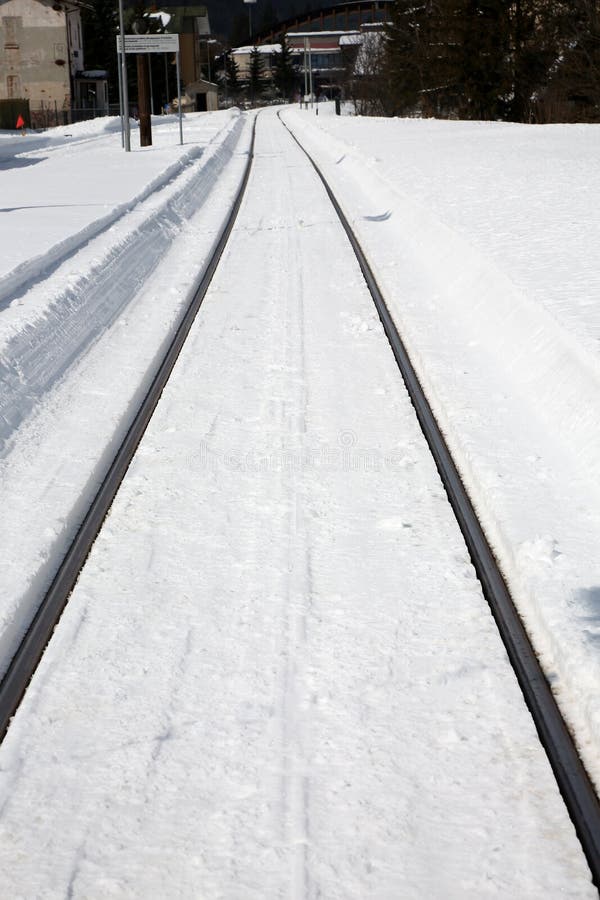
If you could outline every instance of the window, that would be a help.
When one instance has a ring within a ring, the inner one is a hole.
[[[313,69],[328,69],[335,68],[339,55],[337,54],[328,54],[311,52],[311,65]]]
[[[20,77],[17,75],[8,75],[7,78],[7,95],[8,99],[14,99],[19,98],[21,93],[20,84]]]
[[[19,49],[19,38],[18,34],[22,24],[22,17],[10,16],[2,17],[2,26],[5,32],[4,39],[4,45],[5,49]]]

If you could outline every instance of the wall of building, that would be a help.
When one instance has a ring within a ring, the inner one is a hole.
[[[70,74],[83,67],[80,14],[78,9],[56,3],[58,9],[54,9],[51,3],[38,0],[6,0],[0,7],[0,99],[24,98],[29,100],[32,108],[38,108],[42,105],[66,110],[70,107],[71,91]]]

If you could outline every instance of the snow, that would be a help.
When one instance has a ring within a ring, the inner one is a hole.
[[[5,566],[0,624],[0,672],[4,670],[53,573],[55,563],[73,537],[76,527],[129,423],[132,411],[148,386],[161,354],[193,292],[199,267],[209,258],[242,175],[250,130],[236,111],[212,116],[190,116],[186,128],[190,143],[180,147],[173,139],[178,133],[177,121],[156,128],[158,148],[124,154],[117,135],[90,141],[74,150],[56,150],[40,163],[39,179],[28,188],[44,201],[60,180],[68,200],[79,201],[83,192],[113,201],[101,207],[102,220],[83,223],[70,203],[53,212],[61,227],[46,231],[45,220],[26,208],[22,211],[35,257],[6,276],[25,285],[0,315],[0,370],[3,384],[0,399],[0,468],[3,516],[0,522],[0,538]],[[8,256],[25,255],[23,236],[13,228],[6,235]],[[94,177],[103,161],[110,178],[98,185]],[[187,279],[173,276],[181,265],[194,266]],[[74,159],[78,159],[82,178],[73,179]],[[81,378],[65,377],[76,365]],[[65,237],[56,245],[55,232]]]
[[[596,549],[600,538],[599,456],[600,438],[600,376],[597,248],[600,242],[600,175],[597,164],[598,126],[522,126],[510,124],[338,118],[321,114],[318,119],[293,111],[285,115],[323,165],[364,243],[462,474],[486,528],[564,714],[569,721],[590,774],[600,786],[600,661],[597,650],[600,633],[600,566]]]
[[[247,55],[255,51],[262,55],[269,55],[281,52],[281,44],[279,43],[273,44],[249,45],[236,48],[231,51],[233,56],[240,55]]]
[[[46,654],[0,749],[0,867],[7,897],[418,897],[596,897],[584,859],[476,579],[359,270],[317,178],[271,109],[258,117],[256,162],[234,235],[169,384]],[[286,110],[283,117],[321,162],[362,238],[511,584],[592,775],[598,772],[598,603],[597,402],[593,255],[598,233],[597,127],[544,129],[483,124],[335,119],[321,103],[319,114]],[[23,137],[0,136],[2,231],[0,361],[3,367],[0,543],[4,552],[0,665],[5,666],[111,456],[217,240],[245,165],[253,117],[232,112],[186,116],[181,148],[176,118],[155,120],[155,147],[124,154],[114,119]]]

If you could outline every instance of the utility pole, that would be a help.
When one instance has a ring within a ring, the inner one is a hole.
[[[307,103],[308,89],[308,39],[305,35],[304,40],[304,102]]]
[[[149,54],[137,54],[138,106],[140,134],[140,147],[152,146],[150,102],[149,56]]]

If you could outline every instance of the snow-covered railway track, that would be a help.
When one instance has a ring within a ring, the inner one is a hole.
[[[0,684],[0,741],[4,735],[67,602],[69,596],[117,492],[175,364],[194,320],[208,289],[236,219],[246,188],[251,168],[254,140],[253,134],[245,172],[222,234],[206,266],[204,274],[161,362],[149,388],[61,564]]]
[[[480,736],[478,683],[506,668],[480,612],[470,605],[477,591],[451,532],[456,531],[442,493],[409,475],[417,454],[411,428],[399,406],[399,381],[379,328],[369,321],[356,261],[351,260],[344,236],[300,154],[283,157],[284,142],[292,143],[270,114],[268,138],[265,138],[260,180],[263,192],[270,192],[271,157],[279,154],[284,161],[280,183],[294,193],[293,216],[284,200],[274,214],[265,214],[256,190],[252,213],[237,230],[237,248],[228,248],[241,269],[254,261],[253,280],[261,279],[260,259],[252,242],[257,237],[259,254],[271,240],[268,258],[273,269],[282,260],[282,273],[270,273],[263,310],[268,308],[267,332],[250,300],[243,306],[244,277],[222,274],[215,291],[224,295],[214,305],[205,349],[219,351],[224,372],[208,372],[215,400],[202,409],[204,439],[186,465],[194,464],[204,489],[196,491],[195,504],[206,504],[206,494],[221,486],[218,501],[205,519],[194,523],[201,552],[196,560],[190,553],[200,551],[186,533],[182,557],[195,570],[203,565],[202,582],[188,584],[184,575],[183,600],[201,585],[208,611],[201,625],[191,619],[185,602],[147,627],[172,647],[164,681],[154,679],[154,689],[160,696],[150,717],[156,730],[150,733],[148,762],[144,762],[147,739],[134,735],[139,748],[144,803],[171,804],[171,793],[184,794],[189,766],[207,771],[193,794],[212,827],[205,827],[201,816],[181,817],[186,832],[191,822],[201,824],[202,851],[198,850],[198,833],[183,844],[187,867],[196,879],[183,895],[287,897],[453,896],[442,887],[444,866],[451,859],[447,884],[457,891],[461,876],[470,888],[458,896],[479,896],[468,861],[429,837],[446,813],[445,800],[454,796],[453,819],[460,829],[464,820],[468,846],[484,848],[487,866],[500,878],[489,811],[481,808],[481,826],[475,813],[477,801],[466,797],[455,769],[448,789],[431,772],[424,781],[414,775],[421,763],[412,744],[414,732],[422,732],[414,744],[426,741],[430,722],[421,720],[423,698],[433,701],[430,683],[437,688],[462,725],[438,710],[440,759],[448,759],[447,749],[463,743],[487,747],[491,771],[511,772],[511,759],[519,759],[519,776],[541,773],[532,750],[515,750],[512,714],[510,736],[494,730],[515,699],[501,700]],[[22,644],[29,661],[20,672],[15,660],[0,690],[3,732],[63,608],[167,380],[197,310],[192,311],[170,361],[50,593],[56,593],[46,612],[40,612],[34,630]],[[472,556],[488,602],[501,595],[500,611],[495,618],[507,619],[511,602],[363,254],[342,215],[342,220],[393,350]],[[434,634],[434,646],[419,643],[428,611],[415,623],[417,606],[407,615],[395,607],[396,591],[411,593],[412,556],[426,560],[434,545],[428,516],[437,514],[443,574],[445,566],[459,565],[448,582],[465,622],[453,623],[452,649],[446,657],[445,637]],[[552,738],[547,749],[592,872],[597,881],[597,802],[560,719],[548,728],[545,709],[537,729]],[[376,451],[363,464],[379,472],[374,484],[359,483],[359,503],[348,500],[355,482],[329,470],[330,446],[326,442],[337,430],[342,472],[352,473],[360,462],[355,430],[362,420],[393,448],[403,428],[402,451],[390,453],[390,462],[399,466],[390,479],[376,467],[382,463]],[[519,621],[509,624],[506,638],[523,689],[536,711],[551,699]],[[146,458],[169,454],[169,435],[184,430],[188,402],[184,389],[157,427],[161,451],[146,447]],[[94,829],[86,823],[86,834],[65,871],[70,888],[82,878],[81,890],[86,891],[85,879],[94,878],[86,846]],[[564,875],[567,843],[559,795],[540,833],[547,830],[562,848],[557,868]],[[529,878],[527,852],[519,859],[509,834],[503,851],[517,861],[515,872],[507,875],[514,895],[516,883],[525,895],[539,896],[521,880]],[[339,409],[322,401],[338,388],[349,362],[359,368],[371,362],[376,373],[363,379],[354,374],[353,388],[340,392]],[[140,543],[148,539],[148,568],[167,532],[154,506],[148,532],[140,528]],[[314,258],[323,239],[336,262],[330,285],[336,297],[314,298],[329,264]],[[87,759],[94,769],[103,753],[92,740],[78,737],[72,760]],[[385,709],[405,674],[408,684],[401,708],[404,728],[393,728],[399,717],[394,708]],[[134,591],[134,619],[140,622],[153,611],[142,585]],[[140,863],[133,895],[169,894],[152,884]],[[139,475],[121,500],[121,515],[140,499],[139,479],[152,481],[152,475]],[[178,761],[173,771],[170,746],[183,738],[180,744],[194,749],[183,769]],[[193,480],[183,473],[169,489],[170,500],[177,505]],[[353,592],[361,561],[357,561],[367,540],[366,577],[373,576],[374,589],[363,583]],[[88,628],[86,605],[79,621],[73,617],[65,640],[76,642],[81,624]],[[192,703],[179,683],[189,674],[202,687]],[[157,802],[150,778],[162,766],[168,772]],[[339,337],[334,326],[346,326],[346,349],[330,367]],[[386,567],[398,556],[406,557],[400,585]],[[459,647],[462,626],[475,642],[465,660]],[[347,276],[349,309],[359,310],[363,319],[357,323],[346,310],[344,288],[338,282]],[[118,543],[119,529],[137,528],[129,522],[113,525],[105,545]],[[409,482],[403,495],[389,494],[389,484],[394,479]],[[416,654],[403,656],[403,633],[415,639]],[[406,863],[398,841],[417,835]],[[108,737],[108,758],[130,743]],[[280,456],[268,457],[269,440],[284,441]],[[345,524],[347,531],[327,522],[329,505]],[[27,753],[19,749],[14,767],[17,782]],[[117,690],[126,707],[133,677]],[[217,258],[195,301],[197,309],[212,276]],[[423,854],[419,853],[418,829],[428,827]],[[431,842],[439,854],[439,872],[430,864]],[[499,783],[500,803],[506,817],[507,793]],[[242,309],[231,318],[231,297],[238,298]],[[366,719],[372,731],[352,739]],[[382,426],[382,412],[402,425]],[[138,566],[140,549],[132,544],[132,566]],[[218,787],[218,773],[226,781],[225,800]],[[127,763],[121,790],[130,791]],[[239,330],[246,330],[241,351],[236,347]],[[531,854],[536,824],[525,842]],[[103,699],[112,719],[110,689]],[[545,794],[537,781],[526,790]],[[111,572],[103,560],[94,573]],[[493,737],[500,743],[498,771]],[[179,472],[182,446],[174,448]],[[298,270],[285,269],[298,256]],[[423,548],[420,535],[426,531],[429,541]],[[306,271],[309,260],[320,274]],[[466,691],[455,683],[466,677]],[[197,414],[191,400],[187,416]],[[577,863],[578,888],[584,896]],[[437,657],[445,656],[436,674]],[[377,833],[370,847],[369,832]],[[290,291],[283,304],[283,292]]]
[[[470,554],[476,572],[496,623],[542,743],[585,852],[596,885],[600,890],[600,804],[594,788],[581,761],[571,734],[562,716],[485,534],[482,526],[422,387],[405,346],[357,237],[320,168],[292,132],[287,129],[309,159],[320,178],[352,245],[424,434]]]

